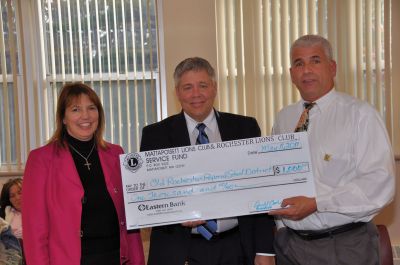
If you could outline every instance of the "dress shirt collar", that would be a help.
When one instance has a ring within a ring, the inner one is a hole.
[[[207,126],[205,129],[205,133],[206,133],[208,137],[210,142],[217,142],[221,141],[221,137],[220,134],[216,117],[217,113],[213,110],[212,110],[205,120],[201,121]],[[198,122],[193,119],[188,115],[184,113],[185,118],[189,135],[191,145],[194,145],[198,136],[199,132],[196,128],[196,127],[199,122]]]
[[[217,125],[214,109],[210,112],[210,113],[206,118],[206,119],[202,121],[206,126],[206,131],[209,130],[214,134],[218,128]],[[201,122],[198,122],[192,118],[186,113],[184,111],[184,115],[186,120],[187,127],[190,134],[194,132],[196,130],[197,133],[196,125]]]
[[[312,109],[310,110],[310,114],[312,114],[314,112],[323,112],[330,104],[335,99],[337,91],[336,93],[335,89],[332,89],[326,94],[314,102],[316,103]],[[305,101],[303,99],[300,101],[302,108],[304,105]]]

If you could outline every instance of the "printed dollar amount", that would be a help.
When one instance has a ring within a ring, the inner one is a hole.
[[[308,162],[302,162],[298,163],[290,164],[278,165],[274,166],[273,171],[274,171],[274,175],[283,175],[292,174],[309,172],[310,171]]]

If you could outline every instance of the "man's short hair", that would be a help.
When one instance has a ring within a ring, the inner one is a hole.
[[[177,66],[176,66],[173,77],[174,77],[175,88],[179,86],[180,80],[183,74],[189,71],[198,71],[205,70],[213,81],[214,82],[216,82],[216,77],[214,68],[211,65],[208,61],[202,58],[198,57],[193,57],[182,60]]]
[[[323,37],[318,35],[304,35],[299,38],[295,41],[293,43],[291,46],[290,51],[290,60],[292,61],[293,50],[294,48],[303,47],[308,47],[317,45],[321,45],[323,49],[325,54],[328,58],[328,59],[333,60],[333,56],[332,47],[329,41]]]

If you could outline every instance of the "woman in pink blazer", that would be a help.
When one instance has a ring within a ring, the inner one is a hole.
[[[48,144],[31,152],[26,165],[23,184],[24,194],[22,203],[23,217],[24,248],[27,265],[109,265],[125,264],[134,265],[144,265],[144,255],[139,231],[127,231],[125,223],[125,215],[123,203],[122,186],[119,163],[119,155],[123,153],[122,147],[108,143],[103,140],[104,122],[104,112],[98,96],[90,87],[80,83],[64,85],[58,100],[56,119],[56,130]]]

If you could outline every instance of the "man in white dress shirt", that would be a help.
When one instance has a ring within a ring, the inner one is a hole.
[[[344,264],[359,265],[379,265],[379,242],[376,227],[371,221],[394,197],[394,159],[391,146],[384,123],[376,110],[367,103],[348,95],[334,90],[334,78],[336,74],[336,63],[333,59],[331,44],[325,39],[316,35],[304,35],[293,43],[290,51],[291,65],[290,71],[292,81],[300,92],[302,100],[281,110],[278,114],[273,129],[274,134],[293,132],[306,103],[315,103],[308,113],[307,129],[316,188],[316,197],[312,198],[301,196],[284,199],[282,203],[283,209],[271,212],[284,227],[278,230],[275,240],[275,248],[278,265],[308,264],[313,265],[339,265]]]

